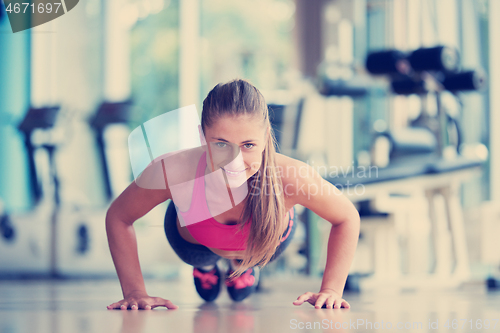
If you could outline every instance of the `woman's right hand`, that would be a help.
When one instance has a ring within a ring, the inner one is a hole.
[[[139,309],[150,310],[156,307],[164,306],[169,309],[177,309],[178,307],[169,300],[164,299],[160,297],[149,297],[146,293],[142,292],[136,292],[128,295],[122,300],[107,306],[107,309],[120,309],[124,310],[129,309],[135,310]]]

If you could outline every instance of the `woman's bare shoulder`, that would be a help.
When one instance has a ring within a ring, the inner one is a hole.
[[[196,148],[192,149],[182,150],[164,154],[154,159],[145,169],[137,179],[137,184],[141,187],[151,189],[164,188],[166,183],[170,186],[175,185],[193,180],[195,175],[198,162],[203,152],[202,148]]]
[[[152,161],[137,178],[134,182],[123,191],[113,202],[108,211],[109,216],[113,216],[127,223],[131,224],[139,218],[144,215],[157,205],[169,199],[173,199],[173,194],[182,198],[188,186],[184,186],[180,182],[184,180],[194,179],[197,165],[196,158],[198,161],[203,152],[200,148],[161,155]],[[174,191],[171,186],[176,184],[180,185]]]
[[[278,163],[283,162],[281,163],[286,163],[301,162],[298,160],[283,154],[279,153],[275,153],[276,162]]]
[[[298,198],[297,194],[303,180],[302,177],[307,176],[308,173],[310,173],[309,166],[305,163],[301,161],[282,154],[276,153],[276,165],[278,173],[280,176],[284,193],[287,209],[292,207],[298,203]]]
[[[276,166],[280,174],[283,181],[292,181],[298,177],[302,177],[308,173],[309,169],[309,165],[301,161],[279,153],[276,153]]]

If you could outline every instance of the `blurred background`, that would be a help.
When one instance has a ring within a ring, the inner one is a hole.
[[[116,277],[106,238],[104,218],[110,204],[133,180],[128,144],[129,134],[144,121],[194,103],[199,114],[203,99],[215,84],[237,78],[248,79],[262,91],[269,105],[281,152],[312,165],[356,204],[361,216],[361,235],[346,289],[360,291],[383,285],[409,287],[454,286],[473,281],[496,289],[500,276],[500,176],[493,171],[500,168],[499,108],[500,64],[500,2],[493,0],[204,0],[84,1],[54,21],[13,34],[4,7],[0,4],[0,277],[7,278]],[[306,209],[299,208],[301,222],[293,243],[280,260],[271,265],[263,274],[321,276],[325,261],[328,224]],[[163,231],[165,202],[135,223],[142,270],[147,278],[173,279],[191,275],[191,268],[181,262],[170,248]],[[173,115],[163,130],[166,150],[178,150],[182,118]]]

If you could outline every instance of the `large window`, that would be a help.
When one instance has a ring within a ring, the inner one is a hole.
[[[139,1],[134,4],[139,16],[130,34],[131,58],[131,69],[132,97],[134,101],[136,118],[131,127],[133,128],[156,116],[175,109],[179,108],[179,0],[159,1]]]
[[[237,77],[248,79],[260,89],[268,90],[285,87],[287,74],[292,64],[294,16],[295,8],[293,0],[259,0],[253,1],[215,0],[201,1],[201,46],[200,50],[201,58],[201,99],[216,83],[228,81]]]

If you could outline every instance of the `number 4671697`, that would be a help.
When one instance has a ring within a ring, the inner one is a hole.
[[[16,4],[9,3],[7,7],[6,8],[6,12],[11,13],[23,13],[30,12],[34,14],[35,10],[39,13],[52,13],[53,10],[56,14],[57,13],[61,5],[61,3],[39,3],[37,7],[35,9],[35,4],[33,3],[21,3],[23,4],[15,3]],[[31,7],[29,10],[27,8]],[[24,9],[21,7],[24,6]]]

